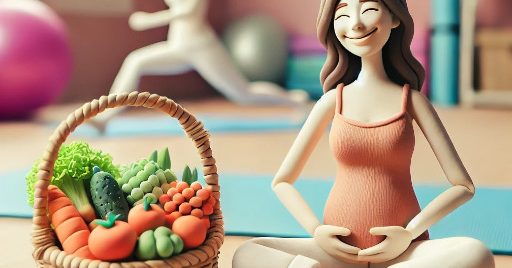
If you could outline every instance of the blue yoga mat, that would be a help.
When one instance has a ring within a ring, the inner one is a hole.
[[[282,117],[271,117],[261,118],[247,117],[232,115],[218,115],[199,115],[198,118],[204,125],[207,130],[211,133],[240,132],[261,132],[272,131],[295,130],[300,129],[304,120],[294,120],[290,118]],[[105,133],[106,137],[161,135],[183,135],[183,130],[181,126],[175,119],[168,116],[150,116],[146,117],[121,117],[112,119],[108,124]],[[86,124],[82,124],[72,134],[79,137],[98,137],[102,135],[93,126]]]
[[[307,234],[282,205],[270,188],[271,176],[254,176],[227,174],[221,174],[220,181],[222,197],[221,202],[225,220],[225,230],[227,235],[290,237],[307,237]],[[496,254],[512,255],[512,233],[509,228],[512,224],[512,216],[509,211],[512,203],[512,189],[478,188],[475,197],[469,202],[440,221],[430,229],[430,235],[432,239],[445,237],[462,236],[468,236],[481,240]],[[33,214],[27,202],[24,177],[27,171],[19,171],[0,175],[0,216],[23,217],[29,217]],[[323,207],[332,183],[326,180],[301,179],[295,185],[320,219],[322,217]],[[422,207],[449,186],[415,186],[416,193]]]

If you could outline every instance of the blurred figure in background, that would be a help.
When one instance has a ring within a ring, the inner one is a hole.
[[[238,104],[249,105],[263,104],[299,106],[307,102],[309,98],[307,92],[300,90],[294,90],[286,91],[278,85],[268,82],[250,82],[236,67],[226,49],[206,20],[208,1],[202,0],[163,0],[171,8],[154,13],[136,12],[129,17],[129,24],[132,29],[139,31],[169,25],[168,39],[136,50],[130,53],[125,60],[111,88],[110,93],[121,93],[130,92],[137,89],[140,77],[147,74],[166,75],[180,74],[194,69],[209,83],[229,100]],[[116,109],[107,111],[98,116],[92,123],[100,130],[104,130],[107,121],[120,110]]]

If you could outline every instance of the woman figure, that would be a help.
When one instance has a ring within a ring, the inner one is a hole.
[[[170,8],[154,13],[136,12],[129,17],[129,24],[132,29],[140,31],[169,25],[169,31],[167,40],[138,49],[130,53],[125,60],[111,88],[110,93],[118,93],[129,92],[137,89],[140,78],[144,74],[165,75],[180,74],[194,69],[208,82],[228,99],[239,104],[280,104],[296,106],[306,103],[309,98],[307,92],[300,90],[286,91],[277,85],[269,82],[249,82],[235,66],[224,46],[206,20],[208,1],[204,0],[163,0]],[[99,115],[93,123],[101,129],[104,125],[119,109],[108,111]]]
[[[283,204],[312,237],[303,239],[259,238],[249,240],[238,249],[233,260],[233,267],[494,267],[493,256],[481,242],[472,238],[457,237],[429,240],[427,228],[473,197],[475,189],[471,180],[433,107],[425,97],[419,93],[425,72],[409,50],[413,32],[413,22],[404,0],[322,0],[317,21],[318,38],[326,46],[328,55],[320,77],[325,93],[314,107],[276,175],[272,187]],[[323,223],[320,222],[293,185],[307,160],[328,124],[332,123],[329,137],[330,145],[337,162],[337,177],[325,206]],[[431,146],[452,186],[421,210],[413,190],[410,175],[410,163],[414,145],[413,120],[418,124]]]

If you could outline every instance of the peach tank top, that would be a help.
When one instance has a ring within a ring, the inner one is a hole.
[[[324,224],[342,226],[351,230],[351,234],[346,237],[339,237],[343,242],[364,249],[377,244],[383,240],[385,236],[373,236],[368,232],[372,227],[387,226],[406,226],[410,220],[420,212],[420,208],[412,186],[410,171],[410,164],[415,142],[414,134],[411,117],[406,112],[409,89],[407,84],[403,88],[401,112],[393,117],[381,122],[369,123],[358,122],[344,117],[342,113],[342,95],[343,85],[338,85],[337,90],[336,111],[329,136],[329,142],[337,163],[337,176],[326,203],[324,211]],[[428,233],[425,232],[415,240],[423,240],[428,239]]]

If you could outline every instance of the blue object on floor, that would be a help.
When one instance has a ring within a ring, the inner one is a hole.
[[[30,207],[27,201],[28,197],[26,189],[26,184],[25,177],[31,169],[25,169],[27,170],[16,171],[5,173],[0,174],[0,217],[32,217],[32,207]]]
[[[459,49],[460,7],[460,0],[434,0],[432,3],[432,20],[431,57],[431,86],[430,97],[433,103],[448,106],[452,106],[458,104],[458,89],[459,67]]]
[[[325,53],[320,54],[310,55],[298,55],[289,57],[285,85],[287,89],[302,89],[308,92],[308,93],[312,99],[319,99],[323,94],[322,84],[320,82],[320,72],[325,62],[326,57]]]
[[[234,132],[255,132],[291,130],[299,130],[303,123],[303,120],[295,120],[283,117],[256,118],[239,116],[217,115],[199,115],[198,118],[204,125],[207,130],[211,133]],[[112,119],[107,126],[105,136],[108,137],[153,135],[184,135],[183,129],[177,120],[168,116],[159,116],[141,117],[121,117]],[[77,128],[72,134],[79,137],[92,137],[101,136],[99,132],[93,127],[85,123]]]
[[[227,235],[290,237],[309,237],[279,201],[271,189],[271,176],[265,175],[247,175],[221,174],[220,178],[221,192],[221,203],[225,221],[225,231]],[[485,243],[495,254],[512,255],[512,233],[509,228],[512,224],[512,216],[509,211],[512,203],[512,189],[497,189],[480,187],[472,200],[455,211],[430,228],[430,239],[458,236],[466,236],[478,239]],[[27,204],[27,197],[24,177],[28,170],[0,174],[0,216],[9,217],[31,217],[33,211]],[[324,204],[332,184],[330,180],[299,179],[295,185],[321,220]],[[415,190],[422,208],[449,186],[436,186],[416,185]]]

